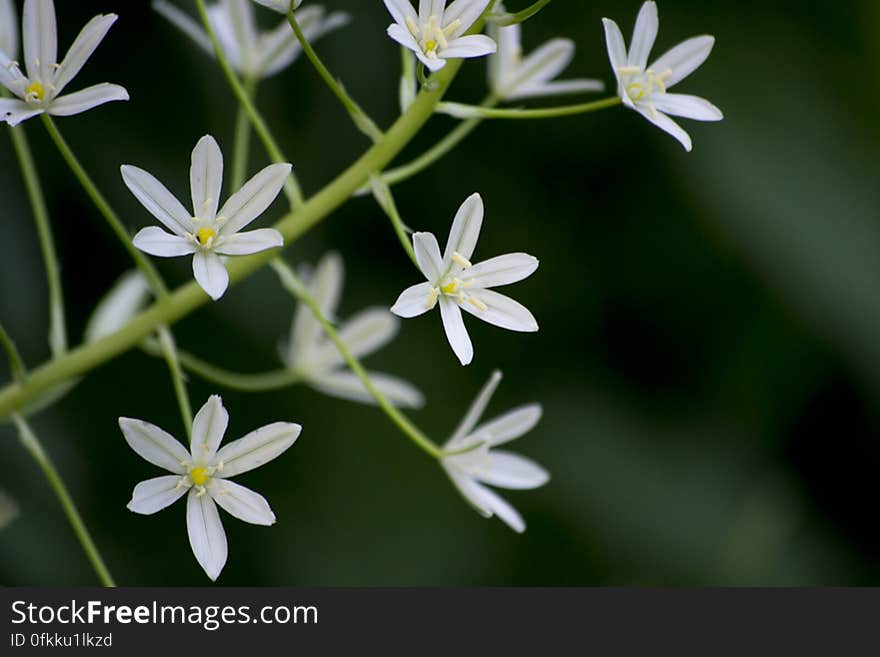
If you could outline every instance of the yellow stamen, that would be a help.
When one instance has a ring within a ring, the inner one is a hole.
[[[432,52],[436,50],[437,45],[436,41],[432,40],[430,40],[426,42],[425,46],[425,50],[428,52]]]
[[[45,96],[45,89],[41,82],[37,81],[32,81],[26,90],[25,99],[33,101],[42,101]]]
[[[201,467],[196,467],[191,470],[189,474],[192,480],[194,485],[202,487],[206,484],[210,477],[208,469]]]
[[[427,300],[426,308],[430,310],[434,308],[437,302],[440,292],[437,287],[432,287],[429,293],[428,302]]]
[[[483,302],[475,297],[471,296],[466,300],[471,304],[479,310],[479,311],[484,312],[488,310],[488,306]]]
[[[453,295],[457,293],[459,287],[457,282],[454,280],[440,287],[441,292],[448,295]]]
[[[202,227],[197,231],[196,235],[199,242],[202,246],[207,246],[212,238],[216,237],[216,232],[212,228],[208,227]]]
[[[456,251],[451,256],[453,261],[464,269],[468,269],[472,267],[471,262],[465,258],[459,253]]]

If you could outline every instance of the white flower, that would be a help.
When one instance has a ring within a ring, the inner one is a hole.
[[[463,496],[486,518],[496,515],[516,532],[524,532],[525,524],[519,513],[508,503],[485,485],[518,490],[538,488],[550,480],[549,473],[531,460],[510,452],[494,449],[529,432],[541,418],[542,410],[539,404],[530,404],[508,412],[475,428],[501,379],[501,373],[496,371],[478,395],[459,426],[444,447],[445,451],[454,453],[442,459],[442,466]]]
[[[25,0],[22,24],[25,67],[28,75],[23,74],[16,62],[11,61],[9,53],[0,52],[0,83],[18,98],[0,98],[0,118],[13,126],[27,119],[45,112],[55,116],[67,116],[81,113],[107,102],[130,99],[127,91],[119,85],[103,83],[64,96],[60,95],[81,69],[103,39],[117,18],[116,14],[100,15],[89,21],[79,34],[61,63],[57,64],[57,35],[55,11],[53,0]],[[4,22],[9,16],[0,14]]]
[[[722,112],[705,99],[691,95],[669,94],[667,90],[694,72],[708,57],[714,45],[714,37],[706,35],[689,39],[671,49],[648,67],[648,60],[658,32],[659,21],[655,2],[650,1],[643,4],[637,19],[628,53],[618,24],[609,19],[603,19],[608,53],[618,84],[618,93],[626,106],[637,111],[652,123],[677,139],[689,151],[693,150],[691,138],[669,115],[683,117],[701,121],[718,121],[723,119]]]
[[[520,253],[502,255],[474,265],[470,263],[479,235],[484,213],[483,201],[478,193],[465,200],[455,217],[448,240],[445,253],[441,258],[437,238],[432,233],[418,232],[413,235],[414,250],[419,266],[428,282],[409,287],[401,295],[390,311],[401,317],[410,318],[426,313],[439,304],[446,335],[453,350],[463,365],[469,364],[473,357],[473,347],[463,321],[461,308],[491,324],[517,332],[537,332],[538,324],[530,311],[514,300],[488,289],[521,281],[531,275],[539,266],[538,260],[531,255]]]
[[[254,79],[266,78],[276,74],[294,62],[301,52],[301,47],[289,23],[284,19],[275,29],[259,33],[253,6],[249,0],[221,0],[207,8],[209,19],[222,48],[234,69],[245,76]],[[343,12],[336,12],[326,15],[323,6],[310,6],[297,13],[297,19],[304,34],[310,42],[349,23],[349,16]],[[153,8],[164,16],[211,56],[215,54],[213,45],[208,34],[200,24],[175,6],[164,0],[154,0]]]
[[[18,30],[16,26],[17,18],[15,7],[13,0],[0,0],[0,52],[5,53],[8,58],[13,59],[18,56]]]
[[[418,15],[408,0],[384,0],[385,5],[395,21],[387,30],[389,37],[414,52],[421,62],[431,71],[437,71],[444,67],[448,59],[481,57],[496,52],[496,44],[490,37],[483,35],[464,35],[486,10],[490,0],[455,0],[447,9],[445,0],[420,0]]]
[[[86,343],[90,343],[112,334],[123,328],[127,323],[145,307],[151,296],[150,287],[144,275],[138,270],[132,270],[123,274],[95,308],[87,323],[84,335]]]
[[[302,3],[302,0],[253,0],[261,5],[280,13],[287,14],[292,10],[296,10]]]
[[[301,432],[301,425],[281,422],[268,425],[256,430],[218,450],[228,424],[228,414],[219,396],[210,397],[194,418],[192,430],[192,443],[189,451],[175,438],[155,425],[137,419],[119,418],[119,425],[129,446],[147,461],[173,474],[140,482],[135,488],[128,509],[136,513],[149,515],[166,508],[187,493],[187,525],[190,543],[196,559],[211,579],[216,580],[227,561],[227,540],[216,505],[245,522],[267,526],[274,524],[275,516],[266,500],[260,495],[227,479],[256,468],[277,457],[294,444]]]
[[[193,271],[196,280],[205,292],[215,300],[221,298],[228,286],[228,273],[219,255],[248,255],[283,245],[283,237],[276,229],[267,228],[246,232],[239,232],[262,214],[277,197],[292,169],[290,164],[276,164],[266,167],[247,182],[218,210],[223,174],[223,156],[213,136],[203,136],[193,151],[190,171],[192,214],[152,175],[137,167],[124,165],[121,170],[125,184],[146,209],[174,234],[169,233],[155,226],[142,229],[134,237],[134,245],[139,249],[154,256],[169,257],[193,255]]]
[[[511,100],[585,92],[602,91],[605,84],[599,80],[579,79],[560,81],[553,80],[572,62],[576,47],[572,40],[560,38],[552,39],[524,58],[521,43],[521,25],[517,23],[506,27],[490,24],[489,35],[497,42],[498,50],[489,60],[489,84],[493,92],[502,100]],[[496,10],[504,12],[503,6],[499,2]]]
[[[375,404],[375,400],[355,374],[348,370],[345,361],[333,342],[329,340],[308,306],[300,302],[293,321],[289,340],[281,346],[282,358],[287,366],[301,375],[303,381],[320,392],[352,401]],[[338,331],[341,339],[356,358],[362,358],[382,348],[395,337],[399,329],[399,321],[384,308],[368,308],[340,324]],[[338,254],[330,253],[323,257],[311,275],[303,277],[311,295],[326,317],[334,317],[340,300],[344,277],[343,261]],[[374,384],[393,404],[403,407],[417,408],[424,404],[423,395],[412,385],[396,377],[370,371],[369,375]]]

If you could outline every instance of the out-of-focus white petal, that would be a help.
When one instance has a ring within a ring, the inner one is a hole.
[[[309,385],[323,393],[351,401],[376,405],[376,401],[356,375],[349,371],[341,370],[320,375],[309,379]],[[421,408],[424,404],[424,398],[420,391],[407,382],[397,377],[370,371],[369,375],[372,382],[376,387],[394,406],[402,408]]]
[[[114,14],[95,16],[84,26],[65,56],[54,75],[54,83],[53,95],[59,95],[67,84],[74,78],[94,52],[118,17]]]
[[[477,288],[488,288],[511,284],[522,280],[528,277],[537,270],[539,263],[538,259],[533,256],[523,253],[515,253],[495,257],[477,264],[463,273],[461,277],[463,281],[470,283]]]
[[[245,522],[257,525],[270,526],[275,523],[276,518],[265,498],[261,495],[245,487],[226,479],[214,478],[209,485],[209,492],[211,496],[218,505],[233,516]]]
[[[194,242],[187,238],[171,234],[156,226],[152,226],[141,229],[134,237],[132,242],[136,248],[149,254],[160,257],[176,257],[190,255],[196,252],[197,248]]]
[[[473,348],[471,340],[465,326],[459,306],[446,296],[441,296],[439,300],[444,329],[449,343],[462,365],[469,365],[473,358]]]
[[[154,0],[152,7],[191,39],[207,53],[213,55],[214,51],[213,45],[207,33],[197,21],[171,3],[164,0]]]
[[[228,426],[229,415],[222,403],[222,399],[217,395],[211,395],[193,419],[191,450],[194,463],[201,464],[206,464],[212,461],[217,451]]]
[[[495,370],[472,403],[464,417],[450,438],[446,445],[446,449],[450,450],[462,445],[467,438],[487,407],[502,378],[501,371]]]
[[[502,328],[518,332],[535,332],[539,330],[538,323],[530,311],[518,302],[504,295],[488,290],[474,290],[470,295],[486,305],[487,309],[483,310],[470,303],[464,303],[461,307],[468,312],[486,322]]]
[[[7,494],[0,490],[0,530],[1,530],[8,526],[18,515],[18,507],[14,501]]]
[[[399,320],[387,310],[383,308],[370,308],[362,311],[341,325],[338,332],[340,338],[355,358],[362,358],[376,351],[390,342],[399,331]],[[325,371],[336,367],[344,363],[344,359],[332,341],[327,340],[308,354],[308,368],[313,371]]]
[[[87,324],[84,335],[86,343],[91,343],[115,332],[123,327],[139,312],[144,308],[150,298],[150,287],[143,274],[137,269],[126,273],[120,278],[98,304],[92,314]]]
[[[253,0],[257,3],[275,11],[285,14],[292,10],[297,9],[301,4],[303,0]]]
[[[300,425],[291,423],[277,422],[258,429],[235,441],[226,445],[218,451],[215,459],[217,463],[223,462],[221,474],[223,478],[232,477],[260,466],[275,458],[292,446],[300,434],[302,429]]]
[[[227,539],[215,504],[211,496],[207,494],[199,496],[195,489],[190,489],[187,501],[187,528],[191,547],[198,562],[213,582],[218,578],[226,562],[228,554]]]
[[[215,139],[209,135],[205,135],[198,142],[192,153],[190,174],[191,196],[193,211],[193,216],[210,222],[214,220],[219,205],[223,176],[223,169],[224,165],[222,153]]]
[[[539,404],[529,404],[503,414],[481,425],[473,430],[467,429],[466,436],[462,432],[463,440],[458,441],[462,444],[483,442],[491,448],[514,440],[526,434],[539,422],[543,411]]]
[[[549,473],[535,462],[520,455],[500,450],[491,450],[485,460],[485,465],[477,469],[475,475],[478,480],[486,484],[503,488],[523,490],[537,488],[547,483],[550,478]]]
[[[292,169],[292,165],[286,163],[269,165],[244,184],[242,188],[230,197],[221,209],[219,215],[227,219],[218,230],[221,235],[227,236],[237,232],[249,224],[262,214],[271,204],[279,194]]]
[[[713,48],[715,40],[712,36],[705,35],[689,39],[674,47],[659,58],[652,65],[652,69],[659,75],[671,70],[671,75],[666,81],[666,87],[670,88],[691,74],[707,59]]]
[[[384,0],[384,4],[396,23],[405,26],[408,18],[409,19],[418,23],[419,18],[409,0]]]
[[[421,53],[421,49],[411,32],[404,27],[396,23],[394,23],[387,28],[387,34],[395,41],[401,45],[419,54]]]
[[[417,232],[413,234],[413,245],[416,259],[423,274],[430,282],[436,283],[439,279],[445,270],[436,237],[432,233],[424,232]]]
[[[605,84],[601,80],[593,79],[572,79],[548,82],[525,84],[517,88],[516,92],[507,96],[506,100],[516,100],[537,97],[548,97],[589,92],[602,92],[605,88]]]
[[[389,311],[402,318],[412,318],[424,314],[433,308],[428,304],[432,288],[431,283],[422,283],[410,287],[403,291],[395,303]]]
[[[47,86],[53,79],[54,75],[54,66],[57,62],[57,29],[55,9],[53,0],[25,0],[23,12],[23,40],[25,64],[29,79],[37,79]]]
[[[215,251],[220,254],[233,256],[242,255],[248,255],[283,246],[284,240],[280,232],[271,228],[264,228],[251,231],[237,233],[222,238],[220,242],[215,245]]]
[[[525,532],[526,526],[522,517],[512,505],[488,488],[479,484],[475,484],[481,489],[481,498],[487,506],[490,511],[517,533]]]
[[[184,236],[193,229],[192,217],[176,197],[160,182],[151,174],[137,167],[124,164],[121,168],[122,177],[126,185],[133,194],[150,213],[171,231],[180,236]]]
[[[636,21],[627,59],[627,65],[644,70],[647,66],[649,56],[657,37],[659,22],[656,2],[648,1],[642,5]]]
[[[47,112],[54,116],[66,116],[75,115],[112,101],[129,101],[129,95],[125,88],[115,84],[107,83],[101,83],[54,99],[49,106]]]
[[[335,317],[344,281],[344,263],[339,253],[329,252],[323,256],[307,283],[311,296],[325,317]],[[292,325],[289,343],[291,364],[297,364],[311,352],[315,342],[322,334],[320,323],[316,320],[310,308],[302,303],[298,305]]]
[[[28,84],[27,80],[22,73],[19,67],[11,60],[9,55],[0,49],[0,83],[6,88],[20,98],[24,97],[26,88]]]
[[[472,478],[466,475],[455,468],[444,463],[444,469],[451,480],[458,490],[468,503],[481,515],[485,518],[491,518],[492,512],[489,507],[490,503],[485,494],[486,488],[478,483]]]
[[[489,5],[490,0],[456,0],[447,7],[443,13],[443,27],[445,28],[459,20],[459,24],[451,34],[453,40],[468,31]]]
[[[688,153],[692,150],[692,141],[688,133],[679,125],[673,120],[661,112],[638,105],[636,110],[649,121],[678,140]]]
[[[651,102],[657,110],[669,115],[682,117],[700,121],[719,121],[723,119],[723,113],[709,101],[696,96],[681,94],[657,93],[651,95]]]
[[[132,494],[132,498],[126,507],[133,512],[145,515],[153,514],[171,505],[188,491],[188,487],[180,485],[181,476],[169,475],[146,480],[137,484]]]
[[[190,454],[179,441],[165,431],[154,425],[140,420],[121,417],[119,421],[119,425],[128,444],[136,453],[149,462],[175,474],[184,475],[188,470],[184,464],[190,461]]]
[[[198,251],[194,254],[192,267],[195,279],[203,290],[215,301],[222,297],[228,287],[229,275],[223,263],[218,255],[211,251]]]
[[[13,0],[0,0],[0,51],[6,54],[9,58],[14,59],[18,56],[19,41],[18,30],[18,24],[15,7]]]
[[[468,197],[462,204],[457,212],[452,225],[443,257],[443,272],[453,265],[453,254],[457,253],[464,259],[468,260],[472,257],[480,232],[484,215],[484,204],[480,195],[476,193]]]
[[[497,49],[497,44],[489,37],[485,35],[468,35],[458,37],[450,41],[446,47],[441,50],[438,54],[445,59],[462,58],[476,58],[495,53]]]
[[[626,48],[622,33],[617,23],[611,19],[603,18],[606,40],[606,46],[611,65],[616,77],[619,77],[619,69],[626,66],[627,56]]]

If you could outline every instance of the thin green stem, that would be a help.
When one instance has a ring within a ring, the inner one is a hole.
[[[287,15],[287,19],[308,59],[334,95],[338,98],[349,114],[356,127],[374,142],[381,141],[383,133],[374,122],[333,76],[320,59],[305,36],[295,16],[295,10],[290,10]]]
[[[155,268],[142,252],[135,247],[131,237],[119,218],[93,182],[74,154],[49,115],[44,113],[41,117],[52,139],[70,168],[90,198],[106,220],[137,266],[146,277],[156,297],[162,301],[167,296],[167,289]]]
[[[67,340],[64,305],[59,263],[45,200],[39,178],[26,135],[23,129],[10,127],[9,132],[15,150],[32,208],[46,272],[49,297],[49,345],[53,357],[62,356],[67,350]]]
[[[461,118],[506,119],[542,119],[563,117],[583,114],[621,105],[621,99],[617,96],[582,104],[555,107],[543,109],[495,109],[457,103],[442,103],[438,105],[437,111]]]
[[[31,455],[42,470],[47,480],[54,491],[85,553],[103,586],[108,587],[116,587],[115,583],[101,555],[81,517],[61,477],[53,463],[29,425],[19,414],[13,414],[12,418],[18,430],[20,441],[23,446]]]
[[[0,326],[0,344],[6,352],[10,363],[10,369],[14,380],[19,383],[24,383],[27,377],[27,371],[22,358],[14,341],[1,323]]]
[[[172,379],[174,389],[181,415],[188,436],[191,440],[193,420],[193,415],[183,373],[180,364],[177,349],[173,336],[167,326],[162,325],[158,330],[160,348],[168,366]]]
[[[230,189],[235,190],[240,189],[245,182],[250,151],[251,133],[251,124],[246,108],[240,104],[237,113],[235,129],[233,163]],[[244,80],[244,88],[247,95],[252,102],[255,98],[258,82],[257,78],[249,77]]]
[[[419,264],[416,258],[413,246],[409,236],[409,232],[400,215],[393,196],[389,187],[381,179],[378,175],[373,175],[370,180],[373,194],[377,202],[389,218],[401,244],[415,266],[419,269]]]
[[[535,15],[548,4],[552,0],[538,0],[525,9],[515,13],[506,12],[500,15],[487,17],[491,22],[503,27],[513,25],[524,22]]]
[[[415,444],[433,458],[438,459],[444,456],[444,451],[425,435],[421,430],[387,399],[383,393],[377,388],[360,362],[351,352],[341,338],[333,325],[322,312],[320,307],[309,293],[307,287],[299,279],[291,268],[278,257],[271,264],[285,288],[309,308],[327,335],[334,344],[348,365],[377,403],[380,408],[397,427]]]
[[[246,112],[254,128],[272,160],[276,163],[285,163],[290,161],[282,152],[263,119],[248,94],[244,86],[233,69],[216,35],[213,25],[209,19],[206,6],[204,0],[196,0],[196,5],[204,27],[209,36],[215,51],[215,55],[233,92],[241,106]],[[285,184],[285,193],[292,207],[297,207],[303,204],[303,193],[295,176],[292,172]]]

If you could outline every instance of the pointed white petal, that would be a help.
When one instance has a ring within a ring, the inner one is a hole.
[[[687,152],[691,152],[692,148],[692,140],[687,132],[673,120],[661,112],[639,105],[635,109],[645,118],[653,124],[669,134],[675,138],[680,142]]]
[[[190,174],[191,196],[194,217],[213,222],[219,205],[223,176],[223,156],[218,144],[212,136],[206,135],[201,138],[192,152]]]
[[[125,88],[115,84],[101,83],[76,92],[55,98],[49,106],[48,113],[54,116],[66,116],[75,115],[112,101],[129,101],[129,95]]]
[[[427,23],[430,16],[437,16],[439,20],[444,12],[444,8],[446,4],[446,0],[419,0],[419,21],[422,23]]]
[[[228,236],[223,237],[220,242],[215,245],[215,251],[220,254],[233,256],[242,255],[248,255],[283,246],[284,240],[280,232],[271,228],[264,228],[251,231],[241,232]]]
[[[529,310],[519,303],[508,297],[490,290],[479,289],[469,293],[488,307],[485,311],[468,302],[462,304],[462,308],[468,312],[486,322],[502,328],[518,332],[537,332],[539,328],[537,321]]]
[[[94,342],[121,329],[139,312],[145,307],[151,295],[149,285],[141,271],[135,270],[126,273],[120,278],[98,304],[89,319],[84,334],[86,343]]]
[[[464,498],[466,502],[484,518],[491,518],[492,512],[489,508],[489,503],[484,493],[487,489],[479,484],[471,477],[463,473],[454,467],[443,461],[443,467],[449,477],[459,492]]]
[[[616,77],[619,78],[619,69],[625,66],[627,57],[625,43],[620,29],[617,23],[611,19],[603,18],[606,40],[606,46],[612,69]]]
[[[472,430],[484,412],[502,379],[501,371],[495,370],[474,400],[460,423],[445,446],[448,451],[464,445]]]
[[[662,93],[656,93],[651,95],[651,101],[655,109],[669,115],[682,117],[700,121],[719,121],[723,119],[723,113],[710,102],[700,97],[690,95]]]
[[[421,283],[405,289],[390,310],[394,314],[403,318],[411,318],[422,315],[433,308],[429,303],[432,286],[430,283]]]
[[[555,78],[563,72],[571,62],[575,53],[575,44],[571,39],[557,38],[549,41],[524,58],[520,64],[517,85],[525,84],[535,80],[547,82]]]
[[[300,425],[291,423],[277,422],[258,429],[237,440],[230,443],[219,450],[216,456],[217,463],[223,462],[223,467],[220,473],[224,478],[235,476],[258,467],[277,457],[289,448],[299,436],[302,429]]]
[[[443,28],[447,27],[457,20],[461,24],[451,33],[451,38],[454,39],[462,35],[470,29],[476,21],[483,13],[489,5],[490,0],[456,0],[448,6],[443,13]]]
[[[626,64],[644,70],[647,66],[648,59],[657,37],[659,22],[656,2],[648,1],[643,4],[637,18]]]
[[[104,38],[111,27],[118,18],[115,14],[94,16],[83,28],[68,51],[54,75],[54,87],[53,94],[57,96],[63,89],[77,74]]]
[[[145,515],[153,514],[171,505],[188,491],[188,486],[180,486],[181,476],[169,475],[140,482],[135,488],[127,508],[133,512]]]
[[[217,451],[228,426],[229,415],[222,403],[222,399],[217,395],[212,395],[194,417],[192,431],[191,454],[195,463],[202,464],[211,463]]]
[[[311,296],[326,317],[335,317],[344,282],[344,263],[339,253],[329,252],[319,262],[314,273],[309,277],[307,283]],[[315,318],[310,308],[300,302],[297,308],[291,328],[290,341],[290,362],[299,364],[311,352],[315,343],[322,334],[321,325]]]
[[[28,119],[43,113],[45,111],[41,108],[33,108],[21,100],[9,98],[0,98],[0,121],[4,121],[11,126],[15,126]]]
[[[484,204],[480,195],[476,193],[466,199],[457,212],[452,225],[443,257],[443,264],[442,271],[449,269],[453,264],[453,254],[457,253],[463,258],[468,260],[472,257],[481,229],[484,213]]]
[[[707,59],[713,48],[715,40],[712,36],[705,35],[689,39],[670,50],[655,61],[650,67],[659,75],[671,70],[671,75],[666,81],[666,87],[670,88],[692,73]]]
[[[522,280],[528,277],[537,270],[539,263],[538,259],[533,256],[522,253],[515,253],[495,257],[477,264],[463,272],[461,276],[462,280],[478,288],[488,288],[511,284]]]
[[[228,548],[226,536],[215,504],[210,495],[206,494],[199,497],[195,489],[190,489],[187,501],[187,528],[191,547],[198,562],[213,582],[218,578],[226,562],[228,554]]]
[[[417,232],[413,234],[413,245],[416,259],[423,274],[430,282],[436,283],[442,275],[446,268],[445,268],[441,258],[439,247],[436,237],[432,233],[424,232]]]
[[[230,197],[219,212],[220,216],[225,217],[227,221],[222,225],[219,231],[221,235],[230,235],[237,232],[249,224],[262,214],[272,203],[280,192],[292,169],[291,164],[272,164],[265,168],[248,181],[241,189]]]
[[[226,479],[214,478],[210,485],[209,491],[215,502],[226,511],[242,521],[257,525],[270,526],[275,523],[276,518],[265,498],[261,495],[245,487]]]
[[[215,301],[222,297],[228,287],[229,279],[228,273],[223,263],[218,255],[211,251],[197,251],[194,256],[192,266],[195,279],[203,290]]]
[[[497,44],[489,37],[485,35],[465,35],[449,41],[448,46],[443,49],[437,54],[444,59],[463,58],[473,58],[485,56],[497,52]]]
[[[19,97],[23,99],[28,82],[17,65],[12,61],[7,53],[0,49],[0,84]]]
[[[485,462],[485,466],[478,469],[475,475],[477,479],[483,483],[502,488],[523,490],[537,488],[546,484],[550,478],[549,473],[535,462],[520,455],[500,450],[491,450]]]
[[[339,336],[354,357],[360,359],[376,351],[390,342],[399,331],[399,320],[387,310],[383,308],[370,308],[362,311],[342,324],[339,329]],[[299,363],[310,371],[319,372],[331,370],[343,364],[344,360],[333,341],[325,340],[307,354],[307,363]]]
[[[149,462],[157,466],[179,475],[186,474],[187,469],[184,463],[188,463],[191,458],[189,453],[179,441],[169,434],[155,425],[139,420],[121,417],[119,421],[119,425],[128,444],[136,453]]]
[[[410,31],[404,27],[396,23],[394,23],[387,28],[387,34],[395,41],[401,45],[423,56],[421,49]]]
[[[396,23],[405,27],[408,18],[418,23],[418,16],[415,11],[409,0],[384,0],[384,4]]]
[[[444,329],[449,343],[462,365],[469,365],[473,358],[473,348],[471,340],[465,326],[459,306],[453,301],[445,296],[441,296],[439,300]]]
[[[496,24],[489,24],[488,29],[489,36],[497,43],[497,50],[495,55],[489,59],[488,73],[489,87],[498,94],[504,96],[504,90],[513,86],[514,79],[518,72],[519,62],[522,51],[521,38],[521,25],[517,23],[506,27],[500,27]]]
[[[275,11],[284,14],[288,13],[291,9],[296,10],[301,4],[302,0],[254,0],[255,2]]]
[[[57,62],[57,28],[54,4],[53,0],[25,0],[23,12],[23,39],[25,64],[30,79],[39,79],[45,86],[53,80],[54,66]]]
[[[514,440],[528,433],[539,421],[542,415],[542,407],[538,404],[530,404],[509,411],[480,425],[475,429],[469,432],[465,439],[459,442],[463,444],[470,443],[483,442],[491,448]]]
[[[176,257],[194,254],[197,250],[195,243],[187,238],[171,234],[156,226],[151,226],[140,230],[133,238],[133,243],[136,248],[149,254],[160,257]]]
[[[319,375],[308,380],[309,384],[314,388],[325,394],[352,401],[376,405],[376,400],[356,375],[348,371],[337,371]],[[424,404],[424,398],[420,391],[406,381],[390,375],[374,372],[369,372],[370,379],[376,387],[394,406],[402,408],[421,408]]]
[[[191,215],[170,191],[151,174],[137,167],[124,164],[121,168],[121,174],[126,185],[133,194],[150,213],[171,231],[182,237],[192,230],[193,224]]]
[[[526,526],[522,517],[512,505],[488,488],[479,484],[475,484],[481,489],[481,498],[487,506],[490,511],[517,533],[525,532]]]
[[[446,59],[440,58],[428,58],[418,45],[415,50],[415,53],[420,62],[423,63],[430,72],[434,73],[445,67],[446,63]],[[390,27],[389,32],[390,34]]]
[[[154,0],[152,7],[191,39],[208,54],[213,55],[215,50],[207,33],[198,22],[169,2],[165,0]]]
[[[12,0],[0,0],[0,51],[12,58],[18,57],[19,40],[15,4]]]
[[[515,100],[539,97],[545,97],[592,92],[602,92],[605,88],[605,84],[601,80],[591,79],[573,79],[567,80],[530,84],[518,87],[517,92],[508,96],[506,100]]]

